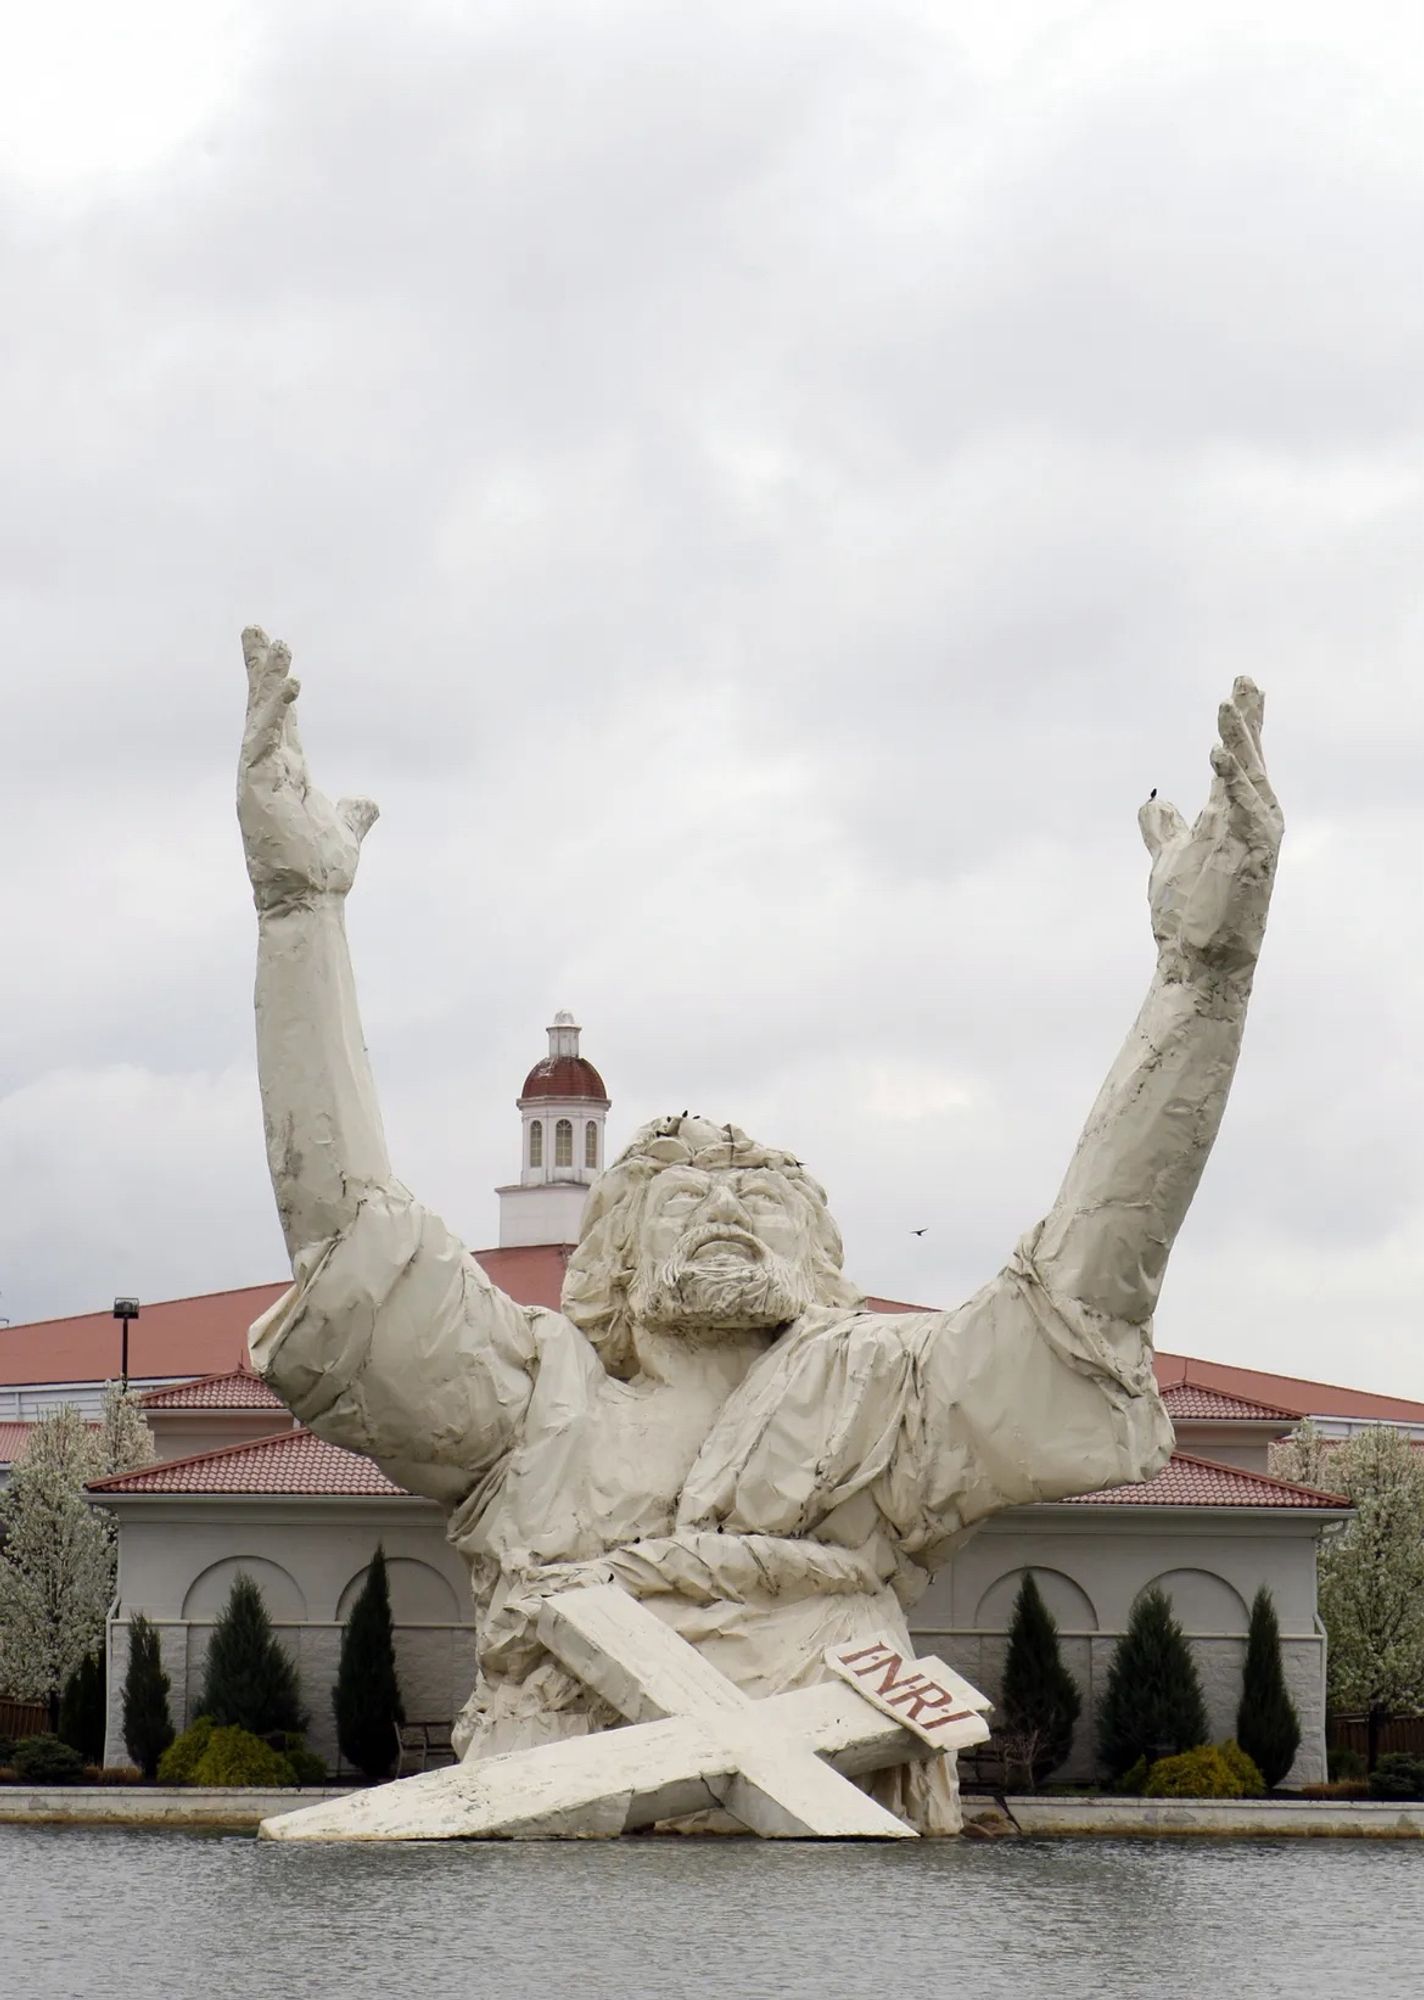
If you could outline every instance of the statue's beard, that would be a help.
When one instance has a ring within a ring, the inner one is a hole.
[[[795,1320],[813,1304],[814,1292],[803,1260],[778,1257],[750,1239],[728,1239],[720,1232],[708,1230],[680,1245],[662,1264],[638,1273],[629,1291],[629,1304],[637,1324],[693,1335],[728,1335],[743,1331],[770,1330]]]

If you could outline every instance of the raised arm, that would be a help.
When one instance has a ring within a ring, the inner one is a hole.
[[[312,784],[295,728],[296,683],[286,648],[252,628],[242,635],[250,688],[238,784],[239,817],[260,920],[256,1000],[259,1075],[271,1175],[296,1283],[251,1330],[253,1361],[302,1421],[331,1441],[375,1458],[399,1484],[455,1506],[512,1441],[529,1397],[536,1350],[551,1347],[569,1367],[596,1367],[590,1351],[558,1315],[528,1311],[497,1290],[443,1222],[417,1202],[392,1175],[358,1012],[342,917],[362,839],[377,816],[375,806],[361,799],[332,805]]]
[[[286,646],[251,627],[242,634],[249,696],[238,780],[238,811],[259,920],[256,1002],[258,1063],[269,1167],[289,1254],[328,1240],[350,1225],[365,1191],[392,1178],[374,1084],[365,1047],[344,928],[344,903],[354,879],[361,841],[378,815],[369,800],[330,801],[313,786],[297,733],[294,704],[299,691]]]
[[[1282,829],[1282,816],[1265,771],[1261,747],[1263,697],[1251,681],[1239,678],[1218,716],[1220,739],[1211,754],[1213,777],[1208,803],[1190,829],[1171,805],[1151,801],[1138,816],[1151,858],[1150,902],[1159,963],[1143,1009],[1093,1109],[1057,1199],[1038,1235],[1034,1262],[1051,1291],[1121,1321],[1144,1325],[1153,1312],[1169,1253],[1219,1128],[1238,1055],[1258,952],[1262,940]]]

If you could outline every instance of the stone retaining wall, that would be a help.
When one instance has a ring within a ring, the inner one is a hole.
[[[1291,1837],[1299,1836],[1424,1838],[1424,1804],[1342,1800],[1284,1799],[1195,1801],[1105,1797],[1070,1798],[1014,1795],[1003,1803],[1022,1834],[1037,1836],[1101,1836],[1112,1837],[1204,1835]]]
[[[255,1828],[263,1818],[345,1796],[349,1788],[165,1788],[145,1786],[44,1787],[0,1786],[0,1823],[62,1823]]]

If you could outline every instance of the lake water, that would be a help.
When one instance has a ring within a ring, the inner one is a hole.
[[[1424,1843],[1187,1841],[812,1846],[732,1840],[639,1839],[616,1843],[291,1848],[234,1836],[0,1826],[0,1991],[30,2000],[279,2000],[321,1995],[341,2000],[642,2000],[642,1996],[722,1993],[729,2000],[948,2000],[1132,2000],[1159,1995],[1185,2000],[1307,2000],[1424,1994]]]

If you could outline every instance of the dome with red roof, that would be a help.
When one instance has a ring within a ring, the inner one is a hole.
[[[592,1064],[580,1056],[549,1056],[537,1063],[527,1076],[518,1102],[521,1109],[528,1100],[547,1099],[589,1099],[606,1106],[609,1102],[602,1078]]]
[[[577,1051],[581,1029],[574,1023],[573,1015],[560,1011],[549,1029],[549,1053],[528,1072],[518,1101],[521,1110],[534,1100],[586,1100],[607,1109],[610,1103],[603,1080],[596,1068]]]

